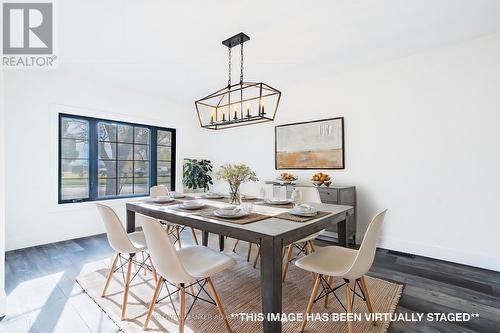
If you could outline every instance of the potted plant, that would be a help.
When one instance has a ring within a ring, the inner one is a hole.
[[[213,185],[212,178],[209,174],[212,170],[211,160],[201,159],[202,160],[194,159],[185,159],[183,170],[183,184],[189,189],[195,190],[199,188],[205,191],[209,191],[209,185]]]
[[[230,204],[240,204],[241,202],[240,194],[239,189],[241,184],[245,182],[251,181],[255,182],[258,181],[255,172],[252,171],[248,165],[242,164],[227,164],[221,166],[216,175],[217,179],[227,181],[230,187],[229,200]]]

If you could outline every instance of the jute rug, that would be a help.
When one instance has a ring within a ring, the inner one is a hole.
[[[121,306],[123,294],[123,281],[121,272],[116,272],[104,298],[100,296],[108,272],[107,268],[78,277],[77,281],[84,290],[125,333],[144,332],[142,327],[150,300],[154,290],[154,281],[150,273],[145,277],[141,271],[135,278],[130,289],[126,320],[121,321]],[[247,333],[262,332],[262,323],[257,320],[244,320],[233,315],[241,313],[256,314],[261,313],[260,280],[260,269],[253,269],[252,265],[236,254],[232,254],[237,261],[237,265],[212,279],[219,294],[224,308],[234,332],[243,332]],[[283,286],[283,311],[292,319],[290,314],[302,314],[305,310],[313,285],[311,274],[302,270],[291,264],[287,280]],[[367,277],[366,282],[375,312],[394,313],[403,288],[401,285],[378,279]],[[197,300],[186,322],[185,332],[225,332],[224,326],[214,305]],[[313,311],[323,317],[327,314],[328,320],[309,321],[306,332],[347,332],[347,323],[343,321],[332,321],[332,314],[345,312],[334,297],[330,295],[329,307],[325,310],[323,299],[314,304]],[[176,316],[169,299],[169,297],[159,303],[148,327],[148,332],[178,332]],[[375,333],[386,332],[390,324],[386,321],[375,326],[364,320],[364,315],[367,311],[366,305],[360,298],[356,298],[354,305],[354,312],[363,314],[363,321],[354,322],[355,333]],[[283,322],[283,332],[299,332],[301,322],[295,321]],[[345,291],[343,286],[336,292],[344,303]],[[193,298],[186,296],[186,305],[188,310]],[[178,301],[176,293],[173,298],[174,304]],[[165,287],[160,297],[167,295]]]

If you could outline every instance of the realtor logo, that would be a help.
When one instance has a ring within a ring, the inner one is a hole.
[[[18,68],[25,67],[32,67],[36,68],[47,67],[54,67],[54,61],[57,57],[53,54],[54,50],[54,29],[53,2],[47,2],[27,3],[9,2],[4,2],[2,10],[3,26],[2,46],[3,54],[2,64],[4,68],[9,67]]]

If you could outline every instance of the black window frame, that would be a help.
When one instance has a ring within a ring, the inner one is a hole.
[[[117,120],[92,117],[63,113],[59,113],[58,118],[58,204],[98,201],[122,199],[148,196],[149,194],[142,194],[120,195],[101,197],[98,196],[99,188],[99,174],[98,135],[98,122],[104,122],[113,123],[119,125],[148,128],[150,140],[149,141],[149,187],[157,185],[157,150],[157,146],[158,130],[171,133],[171,167],[170,178],[171,176],[170,190],[175,192],[176,166],[176,129],[172,128],[156,126],[138,123],[133,123]],[[70,118],[89,122],[88,137],[88,197],[75,199],[62,199],[62,193],[62,118]]]

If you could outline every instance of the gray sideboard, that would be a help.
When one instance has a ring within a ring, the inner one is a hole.
[[[356,244],[357,218],[356,186],[346,186],[332,185],[329,187],[323,186],[317,187],[320,195],[321,200],[323,203],[348,205],[354,207],[354,214],[349,216],[347,223],[348,236],[352,239],[353,243]],[[267,184],[271,184],[278,189],[285,187],[286,189],[286,195],[289,199],[295,186],[300,187],[313,187],[313,185],[303,185],[299,184],[295,185],[287,185],[276,182],[266,182]],[[332,241],[332,238],[337,238],[337,226],[335,225],[326,229],[327,232],[323,233],[319,238],[328,241]]]

